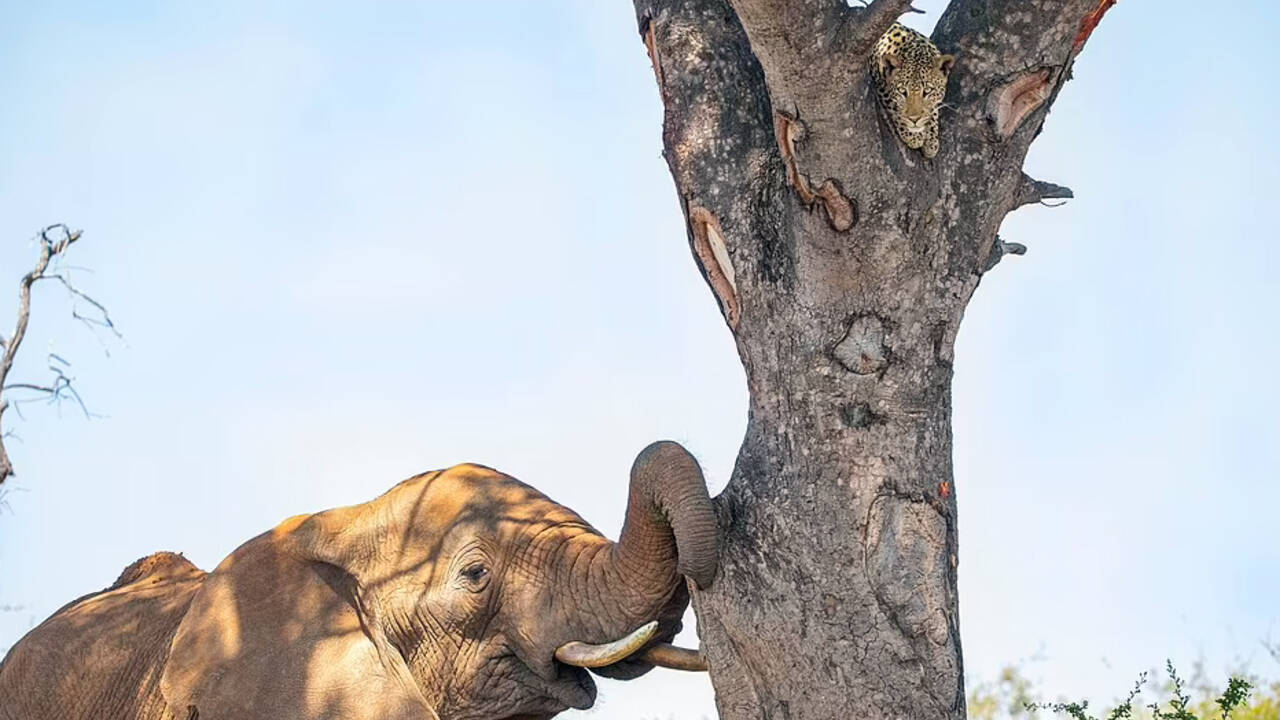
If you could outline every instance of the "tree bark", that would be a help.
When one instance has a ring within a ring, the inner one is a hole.
[[[1023,176],[1022,162],[1087,35],[1114,0],[953,0],[936,27],[934,43],[957,56],[942,117],[942,150],[932,161],[900,144],[878,110],[867,67],[875,41],[910,4],[905,0],[879,0],[852,9],[841,0],[635,0],[641,35],[650,55],[664,107],[664,150],[687,221],[690,246],[736,341],[750,389],[748,428],[731,481],[715,502],[722,536],[721,574],[713,587],[692,593],[721,718],[963,718],[965,705],[957,594],[957,522],[951,458],[951,389],[953,346],[962,314],[983,273],[1018,246],[996,237],[1003,217],[1018,206],[1071,191]]]

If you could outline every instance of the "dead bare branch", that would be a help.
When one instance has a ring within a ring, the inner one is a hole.
[[[22,403],[42,399],[46,400],[47,404],[58,405],[64,400],[69,399],[74,400],[87,419],[96,416],[88,410],[74,384],[74,378],[65,373],[65,369],[70,367],[70,363],[56,354],[49,352],[47,368],[53,373],[53,380],[49,384],[43,385],[31,383],[13,383],[0,387],[0,391],[21,390],[36,393],[38,397],[11,400],[16,411]]]
[[[44,280],[52,280],[63,286],[73,300],[72,317],[92,329],[104,328],[118,338],[122,337],[104,305],[75,286],[66,274],[71,268],[59,267],[59,262],[83,234],[78,230],[72,230],[65,224],[58,223],[42,229],[35,239],[39,248],[39,255],[32,270],[22,277],[19,287],[19,300],[14,330],[7,339],[0,339],[0,403],[0,422],[6,410],[12,408],[21,417],[20,405],[40,398],[58,407],[65,400],[74,401],[86,418],[93,417],[75,386],[73,377],[66,373],[72,364],[55,353],[48,353],[46,366],[53,376],[48,383],[6,382],[29,326],[33,285]],[[13,437],[13,433],[0,427],[0,485],[16,473],[5,448],[4,440]],[[34,393],[36,397],[11,398],[4,395],[15,391]],[[93,309],[83,314],[76,302],[83,302]]]
[[[73,317],[87,325],[105,328],[118,338],[123,337],[114,324],[106,307],[92,297],[75,287],[65,275],[59,274],[41,276],[41,279],[57,280],[75,298],[87,302],[100,314],[100,318],[94,318],[82,315],[77,310],[73,309]]]

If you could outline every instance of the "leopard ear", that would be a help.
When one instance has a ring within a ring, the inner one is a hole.
[[[938,67],[944,74],[948,74],[954,65],[955,61],[955,56],[950,54],[942,54],[938,60]]]
[[[896,69],[901,66],[901,62],[896,52],[888,52],[882,56],[885,64],[890,67]]]

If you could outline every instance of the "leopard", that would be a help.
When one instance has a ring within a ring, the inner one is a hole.
[[[920,150],[925,158],[934,158],[940,149],[939,128],[939,110],[943,102],[949,74],[955,63],[955,56],[941,52],[927,36],[896,22],[877,42],[871,67],[871,75],[880,103],[897,135],[907,148]]]

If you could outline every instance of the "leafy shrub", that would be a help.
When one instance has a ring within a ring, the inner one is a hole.
[[[1189,688],[1171,662],[1166,664],[1167,682],[1156,688],[1151,703],[1140,703],[1149,673],[1143,673],[1125,698],[1101,716],[1105,720],[1280,720],[1280,681],[1253,691],[1260,680],[1241,676],[1230,677],[1225,687],[1216,687],[1207,681],[1199,667]],[[1046,716],[1074,720],[1100,720],[1091,714],[1088,701],[1042,702],[1031,682],[1015,666],[1005,668],[995,682],[977,686],[970,692],[968,706],[970,720],[999,720],[1038,719]]]

